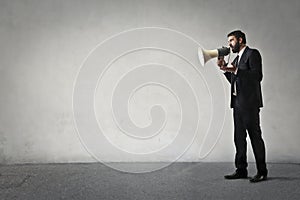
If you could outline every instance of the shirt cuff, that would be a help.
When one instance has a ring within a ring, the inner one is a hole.
[[[237,75],[238,69],[237,67],[236,70],[234,72],[235,75]]]

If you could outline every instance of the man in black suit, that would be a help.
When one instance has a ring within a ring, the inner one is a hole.
[[[233,108],[234,124],[234,141],[236,150],[235,161],[236,171],[232,174],[224,176],[227,179],[235,179],[246,178],[248,177],[247,168],[247,148],[246,137],[248,132],[251,142],[256,162],[257,173],[254,177],[250,179],[250,182],[259,182],[267,179],[268,170],[266,166],[265,147],[260,126],[260,120],[259,116],[260,108],[263,106],[261,88],[260,82],[262,81],[262,65],[261,56],[258,50],[249,48],[246,44],[246,36],[242,31],[238,30],[232,32],[227,35],[229,45],[234,53],[239,53],[232,63],[232,67],[227,65],[222,57],[219,58],[217,63],[221,70],[225,70],[224,74],[231,85],[231,108]]]

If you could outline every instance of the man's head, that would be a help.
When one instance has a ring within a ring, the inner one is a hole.
[[[246,44],[246,37],[244,32],[243,34],[243,32],[239,30],[236,30],[231,32],[227,35],[228,39],[228,43],[229,45],[232,49],[233,53],[238,53]]]

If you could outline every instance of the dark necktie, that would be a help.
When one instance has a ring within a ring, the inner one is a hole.
[[[237,55],[235,63],[235,67],[237,67],[239,62],[239,55]]]
[[[232,89],[234,97],[235,96],[237,96],[236,82],[236,78],[234,75],[234,79],[232,87],[233,85],[233,88]],[[237,69],[238,66],[239,58],[239,55],[237,55],[234,65]]]

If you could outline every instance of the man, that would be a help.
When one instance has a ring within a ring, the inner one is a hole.
[[[250,182],[258,182],[266,180],[268,172],[265,160],[265,147],[260,126],[260,120],[259,116],[260,108],[263,106],[261,88],[260,82],[262,81],[262,65],[261,56],[258,50],[249,48],[246,44],[246,36],[242,31],[237,30],[227,34],[229,45],[233,53],[239,53],[232,63],[232,66],[227,66],[223,57],[219,58],[217,63],[221,70],[225,71],[224,75],[231,84],[231,108],[233,108],[234,124],[234,140],[236,152],[235,157],[235,161],[236,171],[232,174],[225,176],[225,179],[235,179],[248,178],[247,165],[247,148],[246,137],[248,132],[251,142],[256,162],[257,173],[254,177],[250,179]]]

